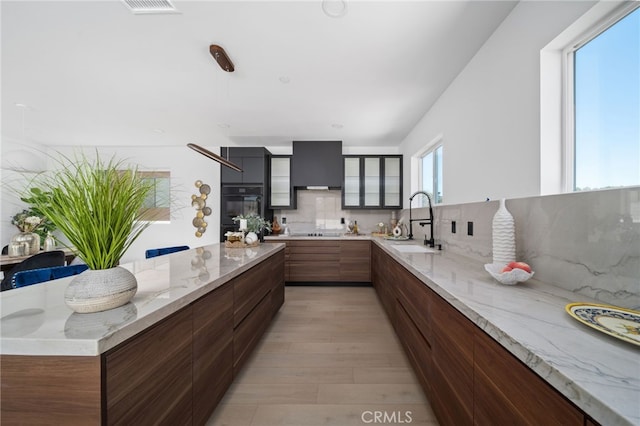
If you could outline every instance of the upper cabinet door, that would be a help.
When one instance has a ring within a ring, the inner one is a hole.
[[[383,201],[382,206],[385,208],[401,208],[402,201],[402,156],[388,156],[383,158],[383,168],[384,172],[383,187]]]
[[[360,157],[344,157],[344,179],[342,195],[343,203],[343,208],[359,208],[361,204],[361,188]]]
[[[291,156],[271,156],[271,163],[270,190],[270,208],[295,208],[291,180]]]
[[[243,169],[243,172],[238,172],[225,166],[221,166],[221,184],[241,184],[264,185],[268,183],[268,159],[271,153],[263,147],[221,147],[221,156],[228,159],[239,167]]]
[[[381,161],[380,157],[363,157],[364,167],[363,185],[364,193],[364,207],[375,208],[379,208],[381,204],[381,200],[380,196],[381,192]]]
[[[402,190],[402,155],[394,156],[343,156],[344,174],[342,197],[342,209],[381,209],[385,208],[394,209],[401,208]]]

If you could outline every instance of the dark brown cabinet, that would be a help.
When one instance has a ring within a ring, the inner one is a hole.
[[[288,260],[289,281],[296,282],[315,282],[338,281],[340,278],[339,264],[340,260],[340,242],[336,240],[319,241],[321,240],[300,240],[296,241],[290,240],[286,242],[289,251]]]
[[[571,425],[579,426],[585,423],[585,415],[563,396],[552,389],[547,383],[480,329],[475,329],[474,382],[473,391],[475,400],[474,409],[474,421],[475,425],[496,424]]]
[[[433,327],[432,362],[432,385],[437,391],[433,392],[431,400],[432,407],[442,425],[469,425],[473,423],[473,411],[474,407],[473,394],[473,365],[474,325],[461,314],[440,297],[434,295],[432,302],[431,318]]]
[[[113,424],[204,425],[284,301],[284,250],[280,251],[169,316],[99,356],[0,356],[0,372],[2,379],[1,408],[2,424]]]
[[[192,344],[193,358],[193,414],[194,424],[199,425],[206,422],[232,382],[233,378],[233,319],[233,286],[226,285],[200,299],[193,304],[193,340]]]
[[[323,240],[319,239],[311,240],[296,240],[279,238],[278,240],[267,240],[273,242],[285,242],[287,246],[285,252],[285,280],[292,282],[371,282],[371,244],[370,240],[357,241]]]
[[[340,241],[340,257],[339,268],[340,276],[339,280],[343,282],[371,282],[371,243],[368,241]]]
[[[498,424],[521,425],[595,425],[593,421],[555,389],[447,302],[375,244],[372,249],[372,281],[378,295],[393,324],[399,339],[441,425],[491,425]]]
[[[234,326],[233,347],[233,374],[236,375],[246,361],[270,323],[273,316],[280,307],[284,299],[284,283],[282,270],[284,266],[284,255],[282,251],[272,257],[272,264],[264,262],[244,273],[235,279],[233,283],[234,303],[233,322]]]
[[[105,382],[106,424],[112,425],[151,424],[192,424],[192,308],[190,305],[104,355],[105,363]]]

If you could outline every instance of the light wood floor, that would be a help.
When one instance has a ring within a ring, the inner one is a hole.
[[[207,425],[251,426],[284,425],[291,426],[326,425],[345,426],[371,424],[438,425],[436,420],[373,289],[369,287],[317,287],[293,286],[286,288],[285,303],[253,355],[234,382],[210,419]]]

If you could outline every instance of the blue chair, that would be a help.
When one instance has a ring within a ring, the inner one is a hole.
[[[36,254],[27,258],[13,267],[11,270],[6,273],[0,285],[0,290],[3,291],[12,289],[13,275],[19,272],[29,270],[52,267],[59,266],[64,266],[65,262],[65,253],[61,250],[56,250],[54,251],[44,252]]]
[[[18,288],[40,283],[71,276],[76,275],[88,269],[87,264],[77,264],[79,265],[62,266],[36,269],[18,272],[15,273],[12,278],[12,288]]]
[[[179,246],[150,249],[146,250],[145,254],[145,258],[147,259],[168,254],[181,251],[188,250],[191,248],[185,245],[186,246]]]

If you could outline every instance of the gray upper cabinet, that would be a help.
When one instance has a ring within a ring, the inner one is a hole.
[[[396,209],[401,208],[402,192],[402,155],[393,155],[391,156],[343,156],[343,174],[342,209]]]
[[[255,184],[264,185],[268,183],[269,179],[268,170],[269,172],[269,163],[270,152],[264,148],[260,147],[229,147],[231,148],[221,147],[221,156],[228,159],[241,168],[244,172],[239,172],[224,166],[221,167],[221,184]]]

